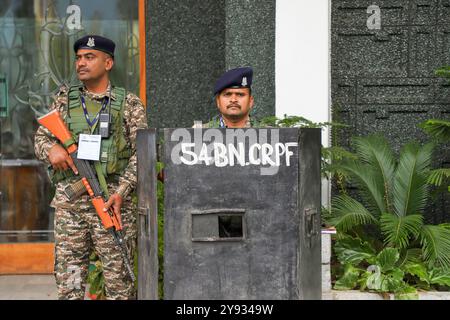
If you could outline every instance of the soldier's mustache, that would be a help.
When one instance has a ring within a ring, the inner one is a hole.
[[[85,72],[89,71],[89,70],[85,68],[81,68],[76,71],[78,72]]]
[[[235,107],[241,108],[242,107],[238,104],[230,104],[226,107],[228,108]]]

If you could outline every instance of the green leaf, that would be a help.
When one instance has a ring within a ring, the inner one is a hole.
[[[396,292],[394,296],[396,300],[418,300],[419,298],[417,290],[415,288],[408,285],[406,285],[403,289],[397,292]]]
[[[450,168],[439,168],[441,169],[436,169],[431,171],[429,176],[427,180],[427,183],[437,186],[441,186],[445,178],[450,178]]]
[[[369,243],[361,241],[362,240],[349,237],[345,237],[336,241],[334,249],[339,261],[344,265],[348,264],[357,265],[363,260],[367,260],[374,257],[376,251],[371,247]]]
[[[372,135],[365,137],[357,137],[353,138],[353,144],[360,159],[362,161],[366,163],[375,170],[375,176],[378,180],[376,184],[383,187],[383,189],[385,196],[385,201],[390,204],[390,199],[393,175],[396,165],[394,154],[386,139],[382,136],[378,135]],[[380,212],[385,212],[389,207],[387,208],[379,207]]]
[[[395,268],[388,272],[385,279],[386,283],[385,287],[387,291],[392,292],[397,292],[403,290],[403,289],[406,285],[406,284],[403,280],[404,276],[404,272],[400,269],[399,268]]]
[[[159,160],[156,165],[156,172],[160,172],[164,167],[164,163],[163,162],[159,162]]]
[[[431,119],[421,123],[419,126],[420,127],[427,133],[436,139],[443,142],[450,141],[450,121],[439,119]]]
[[[261,127],[267,126],[272,127],[296,127],[317,128],[323,128],[331,126],[336,127],[348,127],[348,125],[343,124],[335,122],[322,122],[316,123],[301,116],[289,116],[285,114],[283,118],[281,119],[275,116],[268,116],[263,118],[258,121],[258,126]],[[254,107],[253,112],[254,114],[255,109]]]
[[[264,118],[259,121],[259,125],[262,127],[277,127],[277,121],[279,121],[279,119],[275,116],[269,116]]]
[[[415,143],[408,143],[402,150],[397,168],[395,174],[393,192],[393,199],[394,211],[398,217],[423,212],[427,202],[428,192],[428,187],[426,180],[431,161],[433,145],[429,144],[422,147]]]
[[[435,75],[445,78],[450,78],[450,66],[443,66],[435,70]]]
[[[381,268],[381,272],[386,272],[392,270],[394,267],[399,258],[399,253],[397,249],[395,248],[384,248],[377,256],[377,263],[380,267]]]
[[[357,284],[360,272],[360,270],[349,264],[346,264],[343,276],[338,279],[335,284],[334,287],[335,290],[350,290],[355,288]]]
[[[390,268],[387,273],[383,273],[380,265],[372,265],[367,268],[367,272],[370,274],[367,278],[366,285],[368,289],[377,291],[382,292],[396,292],[401,290],[407,285],[403,280],[404,275],[403,271],[398,268]],[[391,252],[386,254],[390,257]]]
[[[356,160],[358,156],[354,154],[341,147],[334,146],[330,147],[322,148],[322,172],[327,174],[327,178],[330,178],[335,175],[339,175],[343,177],[343,178],[347,178],[346,173],[341,167],[341,163],[343,159],[351,159]]]
[[[345,232],[359,225],[374,224],[378,223],[373,215],[359,202],[352,198],[346,195],[341,195],[334,198],[332,202],[332,217],[329,222],[336,227],[340,231]]]
[[[374,210],[374,215],[377,216],[387,211],[385,197],[385,188],[383,183],[374,167],[356,160],[345,160],[340,167],[351,179],[356,184],[359,189],[358,190],[365,201],[368,209]]]
[[[347,150],[342,147],[337,146],[333,146],[331,147],[326,147],[322,148],[322,155],[326,158],[331,160],[332,161],[340,161],[344,159],[352,159],[357,160],[357,155]]]
[[[430,284],[430,280],[428,272],[426,266],[422,263],[414,263],[410,262],[405,264],[402,268],[406,274],[407,273],[416,276],[422,281],[427,282],[425,283]]]
[[[450,230],[444,227],[437,225],[424,225],[421,230],[420,235],[420,241],[421,243],[425,261],[427,261],[431,266],[435,263],[445,268],[450,268]]]
[[[400,248],[406,248],[409,244],[410,238],[412,237],[416,238],[418,235],[423,224],[423,216],[418,214],[416,215],[401,216],[397,216],[392,214],[383,214],[380,219],[380,227],[385,238],[384,241],[386,245],[392,245],[396,246]]]
[[[410,248],[412,249],[403,250],[397,266],[402,267],[408,263],[413,263],[411,264],[418,263],[422,263],[422,258],[421,260],[422,254],[422,250],[419,248]]]
[[[450,269],[439,268],[435,268],[430,271],[430,283],[432,284],[436,284],[450,287]]]
[[[358,281],[359,290],[364,291],[367,289],[367,280],[368,278],[372,273],[366,271],[362,271],[360,275]]]
[[[446,229],[450,230],[450,223],[443,223],[438,225]]]

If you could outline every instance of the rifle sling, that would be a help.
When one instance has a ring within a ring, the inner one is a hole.
[[[97,176],[100,186],[102,189],[105,195],[107,201],[109,198],[109,194],[106,180],[103,174],[101,164],[99,161],[94,161],[95,171],[96,169]]]

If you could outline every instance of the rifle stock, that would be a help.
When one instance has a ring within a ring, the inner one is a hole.
[[[49,113],[39,118],[38,117],[38,122],[43,126],[49,130],[63,145],[65,145],[72,140],[72,135],[63,121],[58,110],[54,110]],[[69,154],[77,151],[77,146],[75,143],[66,148]]]
[[[109,230],[112,235],[114,240],[119,247],[129,275],[133,282],[136,280],[128,258],[125,243],[121,232],[122,228],[122,224],[119,216],[110,208],[107,213],[104,211],[105,203],[99,181],[89,161],[77,158],[77,152],[78,148],[73,138],[71,133],[62,119],[58,110],[53,111],[39,118],[38,122],[47,129],[60,141],[71,156],[86,189],[90,197],[92,203],[105,229]]]

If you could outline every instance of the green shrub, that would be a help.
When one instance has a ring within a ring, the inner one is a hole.
[[[334,197],[332,201],[331,216],[328,222],[336,227],[338,234],[334,248],[338,260],[341,265],[335,285],[335,289],[366,289],[381,292],[395,292],[398,298],[410,298],[416,296],[416,288],[428,289],[450,286],[450,230],[447,225],[428,225],[424,223],[424,212],[429,196],[429,186],[427,182],[431,172],[431,163],[433,144],[421,146],[414,142],[405,145],[397,159],[385,138],[377,135],[365,137],[356,137],[351,141],[355,150],[353,159],[348,157],[333,165],[358,187],[358,197],[342,194]]]

